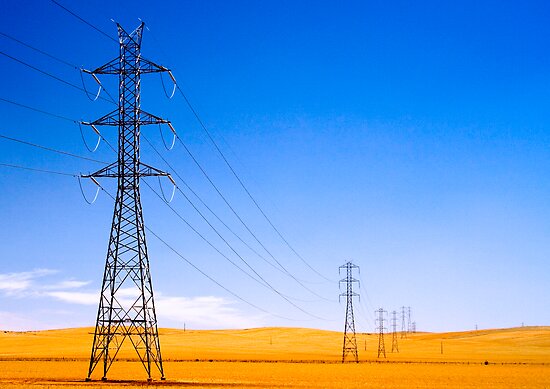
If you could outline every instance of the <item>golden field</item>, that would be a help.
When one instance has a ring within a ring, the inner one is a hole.
[[[160,334],[167,381],[152,383],[161,386],[226,387],[267,388],[276,387],[354,387],[421,388],[440,387],[463,388],[483,387],[510,388],[529,387],[550,388],[550,327],[525,327],[521,328],[448,333],[420,333],[411,335],[406,339],[398,338],[400,353],[391,353],[391,335],[385,336],[387,359],[377,359],[378,336],[374,334],[357,334],[361,364],[339,363],[341,357],[342,333],[298,328],[267,328],[240,330],[203,331],[162,329]],[[133,350],[126,348],[118,355],[121,360],[114,363],[107,382],[84,382],[92,339],[91,328],[31,332],[0,332],[0,387],[31,386],[37,388],[61,388],[99,386],[118,387],[139,387],[146,384],[144,370],[135,359]],[[98,367],[93,379],[102,377]]]

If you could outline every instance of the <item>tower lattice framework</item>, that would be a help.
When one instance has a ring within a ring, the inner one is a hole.
[[[93,179],[105,177],[117,178],[118,186],[99,304],[87,380],[91,380],[91,375],[98,364],[103,364],[102,379],[106,381],[108,371],[125,341],[133,346],[151,381],[153,367],[158,369],[161,379],[165,378],[164,374],[157,323],[140,195],[140,178],[148,176],[169,176],[169,174],[140,162],[140,129],[143,124],[169,124],[168,121],[142,111],[140,106],[141,74],[170,71],[141,57],[141,43],[144,23],[129,34],[117,23],[120,51],[119,56],[106,64],[92,71],[84,71],[93,75],[102,74],[118,75],[119,85],[119,99],[117,109],[94,121],[83,123],[92,126],[118,126],[118,160],[92,174],[81,176]]]
[[[392,323],[391,321],[392,329],[392,347],[391,352],[399,352],[398,342],[397,335],[397,311],[393,310],[395,311],[392,311]]]
[[[346,286],[346,291],[338,296],[341,297],[346,297],[346,315],[344,333],[342,357],[342,363],[344,363],[348,354],[351,354],[356,362],[358,363],[358,354],[353,306],[353,297],[360,297],[358,293],[353,292],[353,283],[359,283],[358,279],[353,278],[353,269],[359,269],[359,266],[355,265],[351,262],[349,262],[339,267],[339,271],[345,269],[346,273],[346,278],[340,280],[340,284],[345,282]]]
[[[403,305],[401,308],[401,338],[406,338],[406,329],[405,308]]]
[[[386,329],[384,325],[385,320],[385,314],[388,312],[383,309],[384,308],[380,308],[374,312],[376,313],[374,314],[378,314],[378,318],[376,320],[378,324],[377,328],[379,333],[378,356],[376,357],[380,358],[381,354],[385,359],[386,357],[385,345],[384,336],[384,332]]]

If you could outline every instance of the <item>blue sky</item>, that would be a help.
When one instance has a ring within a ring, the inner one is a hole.
[[[410,305],[419,330],[432,331],[548,324],[550,207],[549,99],[548,4],[534,1],[390,2],[386,1],[344,2],[120,2],[61,3],[116,38],[113,18],[130,31],[143,19],[148,27],[143,39],[143,55],[170,68],[226,155],[267,213],[293,245],[322,274],[338,280],[338,266],[350,259],[361,267],[362,298],[357,307],[358,331],[373,330],[373,310],[381,306],[389,311]],[[309,301],[297,303],[321,319],[311,318],[243,276],[188,229],[146,186],[142,186],[145,223],[216,280],[253,303],[292,321],[264,314],[240,302],[187,265],[150,234],[148,240],[160,327],[220,328],[277,325],[342,329],[344,317],[337,284],[324,282],[295,257],[263,219],[213,149],[181,97],[166,100],[157,74],[143,77],[142,109],[171,120],[182,138],[242,216],[276,257],[318,294],[334,301],[319,300],[290,279],[282,277],[224,232],[256,269],[285,294]],[[17,329],[94,325],[113,206],[111,199],[103,193],[92,207],[83,202],[76,179],[0,168],[0,239],[0,328]],[[117,45],[49,1],[1,2],[0,31],[79,66],[94,68],[117,56]],[[0,97],[78,120],[96,119],[113,109],[104,101],[91,102],[80,92],[1,55]],[[85,150],[77,125],[0,101],[0,134],[110,162],[115,156],[104,143],[94,155]],[[213,191],[178,143],[170,153],[164,149],[157,127],[142,130],[184,178],[219,215],[254,247],[259,248]],[[0,162],[79,174],[97,170],[98,164],[42,151],[0,139]],[[1,51],[80,86],[78,71],[0,36]],[[230,253],[178,193],[171,205],[230,257]],[[141,156],[146,163],[170,170],[145,142]],[[110,93],[116,93],[116,79],[101,78]],[[113,143],[117,133],[104,128],[103,134]],[[95,189],[87,182],[84,188],[90,196]],[[93,89],[93,80],[85,78],[88,88]],[[104,183],[114,193],[114,182]]]

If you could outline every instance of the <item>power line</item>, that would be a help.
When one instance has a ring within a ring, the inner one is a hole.
[[[60,150],[55,149],[48,147],[6,136],[0,135],[0,138],[24,144],[33,147],[60,154],[94,162],[106,164],[106,162],[93,159]],[[246,263],[248,267],[260,277],[258,273],[244,260],[227,241],[196,207],[194,205],[191,201],[179,187],[177,187],[178,190],[195,209],[200,215],[235,254],[238,255],[241,260]],[[215,247],[202,235],[181,217],[177,211],[170,206],[171,209],[196,233],[202,238],[221,255],[246,274],[256,281],[260,282],[237,265]],[[32,107],[9,101],[7,101],[23,107],[29,109],[56,117],[58,117],[75,122],[71,119],[58,116],[45,111],[39,110]],[[148,144],[160,155],[160,154],[148,139],[145,138]],[[162,199],[162,197],[146,182],[145,182],[154,193]],[[262,278],[263,280],[269,288],[274,288]],[[278,292],[284,298],[292,298],[279,292]],[[171,167],[165,159],[163,158],[166,163]],[[266,262],[271,264],[273,266],[270,262]]]
[[[200,126],[207,135],[207,136],[212,143],[223,160],[246,193],[263,216],[276,233],[297,257],[316,274],[329,282],[334,282],[320,273],[307,262],[294,248],[282,234],[267,215],[243,182],[230,163],[212,136],[200,117],[179,85],[176,85],[177,89],[183,97],[186,103],[198,122]]]
[[[24,144],[33,147],[56,153],[99,163],[108,164],[105,162],[85,157],[29,142],[1,135],[0,138]],[[196,207],[180,188],[176,186],[177,189],[199,214],[225,243],[232,251],[236,253],[239,257],[244,262],[252,269],[248,263],[235,250],[219,232]],[[14,102],[10,100],[0,98],[2,100],[24,108],[76,123],[76,121],[69,118],[38,109],[22,104]],[[195,229],[184,220],[192,230],[204,239],[217,251],[246,274],[250,276],[249,274],[235,264],[209,242]],[[171,169],[174,170],[178,177],[184,181],[182,177],[177,173],[164,157],[163,157],[148,139],[144,137],[146,141]],[[320,298],[327,300],[302,284],[298,281],[305,289]],[[291,274],[283,267],[284,274],[286,274],[296,280],[298,279]],[[261,256],[269,265],[274,266],[274,265]],[[146,183],[161,199],[160,195],[157,193]],[[281,296],[292,298],[283,294],[281,292]],[[173,207],[169,207],[174,211]],[[179,214],[177,215],[183,219]],[[189,186],[185,183],[188,188]],[[253,277],[254,280],[258,281]],[[226,227],[228,226],[224,223]],[[278,261],[280,266],[282,266]],[[276,267],[276,269],[281,270]]]
[[[77,66],[67,61],[44,51],[28,44],[20,40],[2,32],[0,32],[0,36],[1,35],[26,47],[38,52],[51,58],[70,67],[78,70]]]
[[[326,320],[326,319],[313,314],[307,311],[298,305],[291,301],[289,296],[287,296],[274,287],[250,265],[218,232],[211,224],[209,224],[216,233],[229,248],[258,278],[258,280],[246,272],[232,261],[205,238],[193,227],[169,204],[164,201],[162,202],[166,205],[183,221],[196,233],[202,238],[221,255],[240,270],[256,281],[261,280],[260,284],[264,285],[270,289],[290,304],[307,315],[320,320]],[[143,182],[162,200],[163,200],[162,196],[158,193],[145,181]]]
[[[75,174],[73,174],[62,172],[43,169],[26,167],[25,166],[17,165],[12,164],[0,163],[0,166],[5,167],[24,170],[38,172],[57,175],[68,176],[78,178],[79,176]]]
[[[225,286],[215,279],[209,275],[184,256],[176,249],[172,246],[165,240],[160,237],[157,233],[153,231],[150,227],[146,226],[145,229],[154,236],[169,249],[173,252],[184,261],[205,277],[230,294],[239,300],[252,307],[260,311],[270,315],[276,317],[283,319],[293,321],[297,320],[290,318],[273,313],[245,299]],[[116,200],[114,196],[106,190],[100,185],[100,189],[108,195],[112,200]]]
[[[85,89],[65,80],[46,71],[40,69],[30,64],[8,54],[4,52],[0,51],[0,54],[34,70],[42,74],[52,78],[60,82],[86,93]],[[116,104],[115,102],[104,98],[100,96],[98,97],[103,100],[111,103]]]
[[[92,28],[109,39],[113,41],[118,43],[118,41],[108,34],[93,25],[84,19],[55,0],[51,0],[52,2],[67,12]]]
[[[307,287],[298,279],[290,273],[262,242],[242,218],[223,194],[216,184],[213,181],[205,170],[185,143],[177,133],[176,137],[180,142],[186,151],[208,181],[225,203],[232,212],[249,233],[254,239],[273,260],[292,278],[304,288],[311,293],[324,300],[332,302],[334,301],[321,296]]]
[[[45,111],[16,102],[8,99],[2,98],[0,96],[0,101],[1,101],[15,105],[24,108],[37,112],[57,118],[75,123],[75,124],[79,122],[77,121],[64,116],[55,114]]]
[[[178,138],[192,158],[207,178],[226,203],[256,240],[262,247],[277,263],[281,267],[283,271],[311,293],[322,299],[329,301],[332,301],[318,294],[307,287],[298,279],[289,272],[272,254],[259,240],[257,237],[244,222],[227,200],[221,193],[201,166],[181,139],[182,138]],[[49,73],[43,71],[35,67],[5,53],[1,53],[6,56],[31,68],[85,92],[86,93],[88,92],[84,89],[79,87],[61,79]],[[19,43],[31,48],[50,57],[60,60],[60,59],[52,55],[9,36],[2,34],[12,39],[13,39]],[[62,118],[68,120],[70,119],[52,114],[23,105],[3,99],[1,99],[13,104],[20,105],[20,106],[53,116]],[[108,94],[112,101],[115,100]],[[109,144],[110,147],[115,151],[113,147]],[[62,60],[62,62],[67,63],[66,61]],[[265,260],[263,256],[260,257]],[[71,120],[76,123],[76,121]]]
[[[165,163],[172,172],[199,201],[217,220],[243,244],[255,254],[269,264],[275,269],[279,271],[284,273],[284,271],[269,261],[259,253],[242,238],[215,213],[190,186],[186,181],[170,163],[166,159],[150,141],[142,134],[143,139],[146,141],[155,152]],[[177,190],[187,199],[194,208],[196,208],[196,206],[184,193],[179,186],[176,186]]]
[[[8,103],[30,110],[50,116],[56,118],[68,121],[80,125],[80,122],[74,119],[69,118],[61,115],[56,114],[36,108],[7,99],[0,97],[0,101]],[[98,132],[98,136],[107,144],[112,151],[117,152],[111,144],[102,134]],[[83,134],[81,133],[81,134],[83,138]]]
[[[85,88],[84,84],[84,80],[82,76],[82,70],[76,65],[43,50],[35,47],[31,45],[9,35],[4,33],[0,32],[0,36],[1,35],[18,43],[24,46],[55,60],[68,66],[79,71],[81,78],[83,86]],[[100,84],[100,86],[105,92],[111,100],[112,102],[116,102],[112,96],[104,86]],[[85,89],[86,94],[88,94]]]
[[[223,225],[227,228],[243,243],[267,263],[279,271],[291,278],[306,290],[321,299],[333,302],[333,301],[325,298],[306,286],[275,258],[270,252],[266,250],[279,266],[279,268],[258,253],[252,248],[238,235],[231,229],[207,206],[208,210],[221,221]],[[220,234],[206,217],[195,205],[183,191],[177,185],[176,188],[184,197],[201,217],[232,250],[235,251]],[[145,136],[142,135],[144,139],[150,146],[160,157],[167,165],[184,183],[203,204],[206,205],[200,198],[189,186],[181,176],[168,162]],[[192,154],[190,154],[194,160],[198,163]],[[206,173],[199,164],[202,171],[206,174]],[[255,236],[250,230],[249,232]],[[212,182],[209,177],[207,178]]]
[[[209,138],[224,161],[247,194],[261,213],[278,235],[298,258],[315,273],[328,282],[335,282],[329,279],[320,273],[309,264],[294,248],[276,227],[252,195],[227,159],[213,138],[200,117],[179,85],[176,85],[177,89],[183,97],[186,103],[198,122]],[[51,0],[52,2],[60,7],[79,20],[108,38],[116,42],[116,40],[102,30],[92,24],[68,9],[55,0]]]
[[[0,134],[0,138],[3,139],[19,143],[40,149],[63,155],[72,157],[97,163],[106,164],[108,163],[106,162],[82,156],[68,152],[44,146],[34,143],[29,142],[14,138],[3,135]]]

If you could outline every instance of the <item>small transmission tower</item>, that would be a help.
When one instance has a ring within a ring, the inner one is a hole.
[[[411,312],[411,306],[407,307],[407,313],[408,317],[407,322],[407,332],[410,333],[412,332]]]
[[[374,312],[376,313],[374,314],[378,314],[378,318],[375,320],[379,323],[377,328],[379,333],[378,357],[379,359],[382,354],[385,359],[386,357],[385,345],[384,338],[384,332],[386,329],[384,326],[385,318],[385,314],[388,312],[382,309],[384,308],[380,308]]]
[[[401,339],[406,338],[406,320],[405,311],[406,307],[402,305],[401,310]]]
[[[96,121],[83,123],[92,126],[118,126],[118,160],[94,173],[81,176],[94,179],[102,177],[117,178],[118,186],[96,324],[87,380],[91,380],[91,375],[99,362],[103,364],[102,380],[106,380],[108,371],[125,341],[130,342],[144,367],[150,381],[153,365],[159,370],[161,379],[165,379],[162,361],[153,293],[140,196],[140,178],[150,176],[166,176],[170,178],[169,174],[147,165],[140,160],[140,126],[151,124],[169,124],[169,122],[140,109],[141,75],[145,73],[169,72],[169,70],[141,57],[141,44],[144,23],[129,34],[117,23],[120,55],[106,64],[92,71],[82,70],[97,79],[96,74],[107,74],[118,75],[119,87],[118,108]]]
[[[339,299],[342,297],[346,297],[346,314],[342,356],[342,363],[344,363],[347,355],[351,353],[357,363],[358,363],[358,356],[353,306],[353,296],[361,297],[357,293],[353,292],[353,283],[357,282],[359,285],[359,281],[353,277],[353,269],[359,269],[359,266],[353,264],[353,263],[349,261],[338,268],[340,273],[342,269],[346,269],[346,278],[340,280],[339,284],[346,282],[346,292],[340,294]]]
[[[392,323],[391,321],[392,329],[392,347],[391,351],[392,353],[396,352],[398,353],[399,352],[397,336],[397,311],[393,310],[395,311],[392,311]]]

